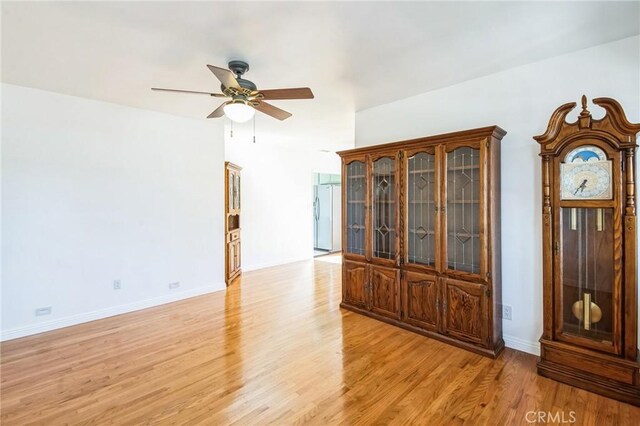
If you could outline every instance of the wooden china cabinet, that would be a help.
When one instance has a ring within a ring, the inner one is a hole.
[[[501,322],[500,209],[500,141],[506,132],[498,127],[489,127],[338,152],[342,158],[343,222],[343,294],[341,307],[492,357],[497,356],[504,347]]]
[[[540,145],[542,161],[543,269],[543,305],[544,321],[538,374],[640,406],[640,363],[638,359],[638,318],[635,163],[636,138],[640,125],[628,121],[620,104],[611,98],[593,98],[593,103],[605,109],[606,115],[600,120],[593,119],[582,96],[582,111],[574,123],[565,122],[567,114],[577,106],[575,102],[564,104],[553,113],[545,133],[534,138]]]
[[[241,211],[240,196],[240,175],[241,167],[229,162],[225,162],[225,279],[227,286],[237,277],[241,274],[241,250],[240,227],[240,215]]]

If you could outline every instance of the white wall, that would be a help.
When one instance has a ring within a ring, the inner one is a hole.
[[[256,144],[251,143],[249,138],[239,136],[237,130],[235,138],[227,138],[225,149],[226,159],[243,167],[241,184],[242,204],[241,224],[242,231],[242,269],[246,271],[311,258],[313,254],[313,172],[332,173],[341,173],[340,158],[334,153],[291,149],[260,143],[259,127]]]
[[[614,98],[622,104],[630,121],[640,122],[640,37],[636,36],[542,61],[362,111],[356,114],[356,146],[363,146],[497,124],[508,132],[502,143],[502,259],[503,303],[513,307],[513,321],[503,321],[506,345],[533,353],[539,352],[538,340],[542,330],[541,230],[541,197],[539,148],[532,136],[543,133],[553,111],[564,102],[578,101],[583,93],[590,99],[601,96]],[[589,105],[594,117],[601,118],[604,111],[593,105]],[[578,107],[568,118],[573,121],[579,111]]]
[[[224,144],[221,123],[188,119],[32,89],[2,84],[2,339],[9,339],[167,302],[224,288],[223,225]],[[35,308],[52,306],[52,315],[35,317]],[[112,282],[121,279],[122,290],[114,290]],[[168,284],[180,281],[180,288],[170,290]]]

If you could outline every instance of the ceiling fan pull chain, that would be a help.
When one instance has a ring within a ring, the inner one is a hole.
[[[256,141],[255,136],[255,116],[254,114],[253,121],[253,143],[255,144]]]
[[[230,120],[231,125],[230,136],[232,139],[233,137],[233,120]]]

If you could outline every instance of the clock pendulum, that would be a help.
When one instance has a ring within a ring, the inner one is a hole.
[[[593,299],[598,293],[597,272],[597,265],[594,264],[591,283],[591,287],[589,284],[589,265],[586,259],[589,259],[587,246],[589,240],[593,240],[594,244],[593,251],[597,250],[596,247],[595,239],[583,238],[583,231],[586,235],[590,230],[586,212],[582,215],[580,219],[584,219],[584,227],[579,229],[577,225],[577,208],[571,208],[571,230],[578,230],[578,287],[579,299],[572,304],[572,312],[576,319],[582,322],[583,329],[589,331],[591,328],[592,324],[597,324],[602,318],[602,310]],[[602,223],[602,209],[598,208],[596,215],[596,231],[601,232],[603,228]],[[583,247],[585,255],[583,257]]]

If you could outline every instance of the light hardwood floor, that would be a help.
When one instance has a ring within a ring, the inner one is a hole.
[[[137,312],[4,343],[2,347],[2,424],[159,424],[335,424],[527,424],[527,411],[563,413],[568,421],[573,410],[578,424],[603,425],[640,424],[640,409],[536,376],[534,356],[508,349],[496,361],[339,309],[341,265],[318,259],[248,273],[225,292],[211,294]]]

